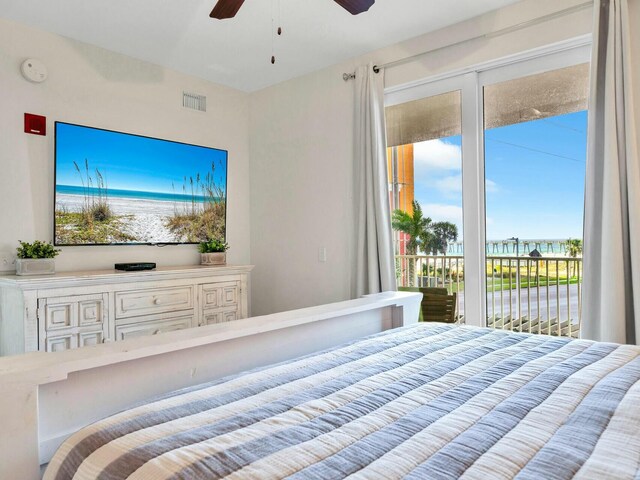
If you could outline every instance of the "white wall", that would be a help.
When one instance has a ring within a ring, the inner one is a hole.
[[[228,257],[229,263],[250,263],[249,193],[248,94],[220,86],[158,66],[19,24],[0,19],[0,252],[14,252],[18,240],[52,239],[54,138],[53,133],[54,121],[58,120],[229,150],[228,217],[228,240],[231,246]],[[153,261],[161,265],[198,264],[199,258],[195,246],[175,246],[163,247],[128,246],[124,247],[65,247],[57,260],[58,271],[111,268],[116,261]],[[44,84],[32,84],[23,79],[19,71],[20,64],[28,57],[40,58],[48,66],[50,77]],[[23,133],[23,112],[46,115],[48,135],[43,137]],[[206,95],[209,111],[204,113],[186,109],[181,106],[183,89]]]
[[[251,171],[251,243],[252,261],[256,266],[252,275],[252,305],[255,314],[264,314],[349,298],[352,266],[350,251],[353,240],[352,218],[353,82],[344,83],[342,74],[370,61],[380,64],[430,49],[453,44],[464,39],[499,30],[582,2],[582,0],[526,0],[474,19],[260,91],[251,95],[250,143]],[[589,33],[592,25],[591,9],[509,34],[442,50],[386,72],[386,87],[395,86]],[[327,263],[318,263],[318,249],[321,245],[328,249]]]
[[[259,286],[252,288],[252,306],[254,314],[264,314],[347,299],[350,282],[350,226],[353,222],[350,161],[353,148],[352,127],[353,86],[343,83],[338,66],[256,93],[252,98],[251,133],[251,194],[252,258],[258,260],[251,279]],[[318,256],[320,246],[327,248],[327,263],[319,263]]]

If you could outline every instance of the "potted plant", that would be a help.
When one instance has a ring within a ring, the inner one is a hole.
[[[16,275],[32,275],[51,274],[55,273],[55,257],[59,254],[60,250],[54,248],[52,244],[48,242],[42,242],[37,240],[31,243],[19,241],[20,245],[17,249],[16,270]]]
[[[199,248],[201,255],[201,265],[226,265],[226,251],[230,248],[226,242],[216,239],[210,239],[200,243]]]

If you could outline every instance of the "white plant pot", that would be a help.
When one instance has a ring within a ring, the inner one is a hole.
[[[226,265],[226,252],[214,252],[212,253],[201,253],[201,265],[211,266],[218,265]]]
[[[55,273],[55,259],[51,258],[39,259],[22,259],[18,258],[15,263],[16,267],[16,275],[24,276],[33,275],[46,275]]]

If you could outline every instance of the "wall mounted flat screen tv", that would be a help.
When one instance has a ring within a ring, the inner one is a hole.
[[[55,188],[54,243],[59,246],[82,245],[180,244],[197,243],[209,238],[225,239],[226,225],[227,151],[60,122],[55,123]]]

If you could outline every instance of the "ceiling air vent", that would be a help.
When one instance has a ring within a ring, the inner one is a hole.
[[[206,96],[187,92],[183,92],[183,107],[192,109],[204,112],[206,112]]]

